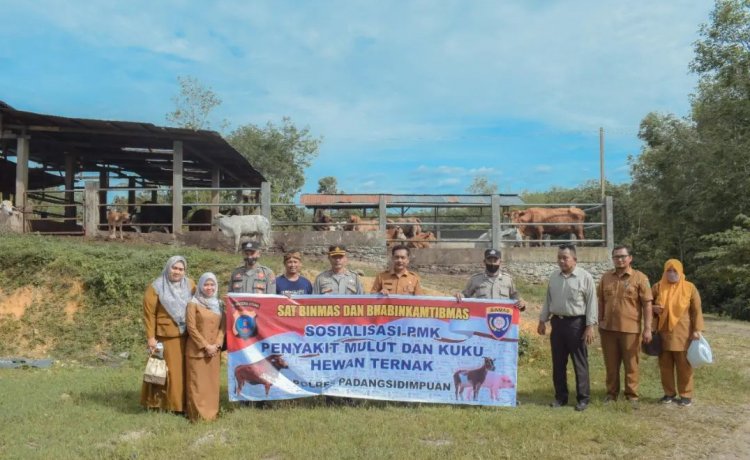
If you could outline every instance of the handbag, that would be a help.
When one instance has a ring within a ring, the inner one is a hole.
[[[687,353],[687,359],[692,368],[697,368],[707,364],[711,364],[713,361],[712,351],[705,337],[701,334],[699,339],[691,341]]]
[[[164,385],[166,382],[168,369],[165,360],[157,358],[152,355],[150,355],[145,368],[143,378],[144,382],[160,385]]]
[[[647,355],[652,356],[658,356],[662,351],[662,340],[661,336],[658,331],[652,331],[652,339],[650,343],[642,343],[642,352]]]

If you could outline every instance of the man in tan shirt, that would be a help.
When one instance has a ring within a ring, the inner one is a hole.
[[[616,400],[620,390],[620,366],[625,366],[624,396],[635,405],[638,400],[639,363],[641,336],[643,342],[650,343],[652,339],[652,292],[649,280],[644,273],[632,268],[632,256],[627,246],[616,246],[611,254],[615,269],[604,274],[599,282],[597,291],[598,305],[599,329],[606,372],[606,392],[605,403]]]
[[[392,268],[377,275],[371,289],[371,293],[379,293],[383,295],[395,294],[402,295],[424,295],[420,282],[420,278],[417,274],[413,273],[408,270],[410,251],[408,247],[403,245],[397,245],[392,248]]]

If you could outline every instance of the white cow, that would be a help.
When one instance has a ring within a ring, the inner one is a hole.
[[[258,215],[242,215],[226,216],[221,214],[217,214],[214,220],[221,231],[229,237],[234,237],[235,241],[235,252],[239,251],[240,242],[241,236],[256,236],[260,238],[261,242],[264,246],[268,247],[270,243],[271,226],[268,220],[264,216]]]
[[[14,214],[14,212],[18,212],[16,208],[13,205],[11,201],[7,200],[3,200],[0,204],[0,214],[7,215],[5,216],[10,216]]]
[[[509,247],[517,247],[522,245],[523,241],[523,236],[517,227],[513,227],[500,231],[500,239],[505,241],[500,241],[496,246],[500,248]],[[484,233],[478,237],[479,241],[490,241],[489,233]],[[477,243],[477,247],[484,247],[484,245],[479,246],[482,243]]]

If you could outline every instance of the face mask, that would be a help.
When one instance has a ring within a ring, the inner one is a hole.
[[[674,272],[667,272],[666,276],[668,281],[671,283],[675,283],[679,282],[680,278],[680,276],[678,273]]]
[[[487,273],[493,274],[497,272],[499,270],[500,266],[498,265],[487,264],[485,265]]]
[[[251,266],[255,264],[258,258],[259,257],[245,257],[245,259],[244,259],[246,263],[247,264]]]

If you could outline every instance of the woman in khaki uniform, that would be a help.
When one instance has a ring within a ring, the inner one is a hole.
[[[674,402],[682,406],[692,405],[693,389],[693,370],[687,359],[687,350],[692,340],[698,340],[704,327],[700,296],[694,284],[685,279],[682,262],[671,258],[665,264],[662,279],[652,287],[654,301],[653,310],[658,318],[658,331],[662,340],[662,351],[659,356],[659,366],[664,395],[659,402],[666,404]],[[677,376],[677,389],[675,385],[675,369]]]
[[[187,306],[186,324],[188,335],[186,350],[186,383],[187,403],[186,410],[188,418],[193,422],[200,419],[209,420],[215,419],[219,411],[220,361],[220,354],[224,336],[224,316],[217,295],[217,279],[213,273],[205,273],[200,277],[195,295]]]
[[[183,256],[173,256],[168,260],[160,277],[148,286],[144,295],[143,309],[148,348],[150,353],[154,353],[158,341],[163,344],[163,354],[168,370],[166,385],[160,385],[144,382],[141,391],[141,405],[147,408],[167,410],[175,412],[183,412],[185,396],[184,385],[184,364],[186,333],[185,317],[187,303],[191,298],[195,288],[195,282],[186,277],[187,262]]]

